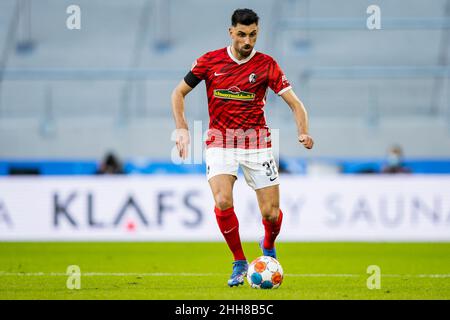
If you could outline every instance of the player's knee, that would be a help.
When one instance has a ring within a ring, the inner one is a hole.
[[[233,201],[231,196],[223,194],[219,194],[215,196],[216,207],[220,209],[221,210],[225,210],[233,206]]]
[[[262,209],[261,212],[263,219],[266,220],[273,222],[277,221],[277,220],[279,213],[280,210],[278,205],[276,204],[271,204],[260,208]]]

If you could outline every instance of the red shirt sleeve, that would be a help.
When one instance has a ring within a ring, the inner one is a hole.
[[[205,80],[207,77],[207,73],[209,69],[210,61],[209,53],[206,53],[199,58],[193,62],[192,66],[191,71],[195,76],[201,80]]]
[[[280,95],[291,88],[291,86],[285,75],[275,60],[272,60],[269,71],[269,79],[268,84],[271,89],[277,94]]]

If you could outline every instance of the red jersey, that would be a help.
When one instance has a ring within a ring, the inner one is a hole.
[[[238,60],[232,55],[231,47],[228,47],[209,52],[197,59],[192,66],[191,73],[200,80],[205,80],[207,92],[209,115],[210,119],[208,132],[207,147],[226,147],[250,149],[271,147],[270,136],[270,131],[266,124],[263,108],[265,104],[269,87],[277,94],[280,95],[291,88],[290,84],[277,63],[273,58],[265,54],[253,50],[249,56],[242,60]]]

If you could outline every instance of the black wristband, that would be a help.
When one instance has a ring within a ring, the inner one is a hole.
[[[187,75],[184,77],[184,81],[192,88],[195,88],[201,81],[201,79],[200,79],[191,72],[193,71],[189,71]]]

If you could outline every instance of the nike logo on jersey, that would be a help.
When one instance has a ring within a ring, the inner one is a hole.
[[[220,73],[214,72],[214,76],[219,76],[227,74],[225,73]]]
[[[273,178],[269,178],[271,182],[272,181],[273,181],[277,179],[279,177],[275,177]]]

